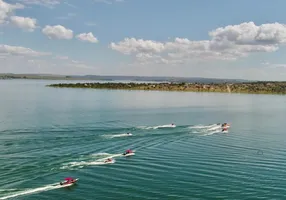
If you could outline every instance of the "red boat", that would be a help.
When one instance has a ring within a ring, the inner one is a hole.
[[[77,179],[73,179],[72,177],[69,177],[65,178],[65,180],[61,182],[60,181],[60,185],[71,185],[77,182],[79,180]]]

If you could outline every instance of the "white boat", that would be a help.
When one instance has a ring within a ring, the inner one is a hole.
[[[126,157],[135,155],[135,151],[135,150],[131,152],[133,153],[130,153],[126,154],[126,152],[122,154],[122,155]]]
[[[126,157],[131,156],[136,154],[133,152],[134,153],[122,154]]]

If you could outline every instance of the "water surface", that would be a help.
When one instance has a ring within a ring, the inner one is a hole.
[[[46,84],[57,83],[62,81],[21,80],[0,80],[0,87],[0,199],[23,199],[27,200],[64,199],[90,200],[97,199],[238,199],[284,199],[286,195],[285,169],[286,165],[285,158],[286,154],[285,145],[286,97],[278,95],[261,95],[205,93],[149,91],[137,91],[51,88],[45,86]],[[68,188],[58,188],[58,183],[67,176],[80,178],[78,184]],[[228,133],[224,133],[214,124],[228,122],[232,125]],[[123,157],[119,155],[129,148],[137,151],[133,157]],[[101,159],[112,157],[116,160],[114,164],[103,164]],[[132,137],[125,137],[121,134],[132,132]],[[161,126],[176,123],[175,128]]]

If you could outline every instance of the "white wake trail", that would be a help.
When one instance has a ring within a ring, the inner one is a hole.
[[[124,137],[129,137],[133,135],[131,134],[123,133],[125,134],[121,134],[107,135],[101,135],[106,138],[111,138]]]
[[[64,185],[60,185],[59,183],[53,183],[55,184],[50,184],[45,186],[33,189],[27,189],[23,191],[17,192],[11,195],[6,196],[2,197],[0,197],[1,200],[7,199],[20,196],[25,195],[37,193],[47,191],[61,188],[66,187],[68,186]],[[6,191],[12,190],[14,189],[9,189]]]
[[[199,136],[208,136],[218,133],[228,133],[228,131],[222,131],[222,125],[220,124],[212,124],[206,125],[198,124],[200,125],[196,125],[188,127],[188,128],[193,129],[192,133],[199,133],[203,134]]]
[[[136,128],[143,129],[147,129],[145,130],[153,129],[168,128],[174,128],[177,126],[174,124],[168,124],[164,125],[152,126],[140,126]]]
[[[71,162],[64,164],[63,165],[60,169],[67,169],[82,168],[86,166],[99,165],[101,165],[112,164],[116,162],[114,158],[111,162],[104,162],[107,160],[105,159],[119,157],[124,156],[121,154],[117,154],[99,153],[98,153],[90,155],[94,158],[87,160],[77,161]],[[99,158],[95,159],[97,158],[95,157],[101,157]]]

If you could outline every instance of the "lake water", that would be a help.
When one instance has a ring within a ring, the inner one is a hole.
[[[44,85],[64,81],[6,80],[0,80],[0,199],[50,200],[55,199],[83,200],[106,199],[216,199],[286,199],[286,133],[285,129],[286,115],[286,96],[207,93],[139,91],[79,89],[49,88]],[[68,176],[79,178],[78,183],[70,187],[62,188],[58,183]],[[227,133],[222,133],[220,128],[216,123],[230,122],[231,127]],[[135,155],[127,158],[120,155],[128,148],[136,150]],[[115,163],[103,164],[102,159],[113,156]],[[133,135],[129,137],[121,135],[130,131]],[[162,126],[175,123],[175,128]]]

